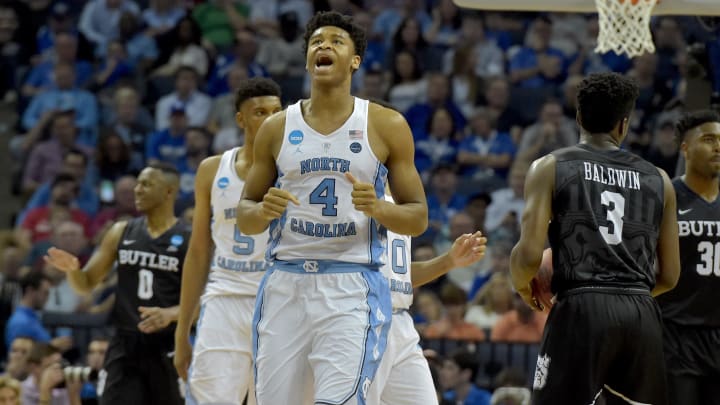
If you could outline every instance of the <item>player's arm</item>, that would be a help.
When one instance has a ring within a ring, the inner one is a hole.
[[[253,164],[248,172],[242,196],[237,208],[237,221],[238,229],[243,233],[249,235],[259,234],[265,230],[273,219],[278,218],[283,214],[289,201],[299,204],[298,200],[287,191],[272,187],[277,177],[277,171],[274,155],[279,149],[279,142],[275,141],[281,137],[284,129],[285,117],[285,111],[274,115],[265,120],[259,129],[256,137],[253,151],[254,159]]]
[[[651,292],[653,296],[662,294],[674,288],[677,283],[680,273],[679,244],[677,218],[676,207],[677,209],[676,195],[671,181],[668,176],[662,169],[658,169],[663,177],[664,197],[664,205],[662,222],[661,222],[657,249],[658,273],[655,286]]]
[[[202,292],[207,281],[212,244],[211,233],[211,205],[210,198],[213,179],[219,166],[220,156],[213,156],[203,160],[198,169],[195,179],[195,207],[193,215],[192,231],[187,252],[183,261],[181,291],[179,309],[179,315],[177,319],[177,334],[187,337],[190,331]]]
[[[389,152],[388,158],[385,164],[389,172],[389,182],[395,204],[381,199],[377,201],[377,207],[371,216],[388,229],[393,232],[404,235],[417,236],[423,233],[427,229],[428,223],[428,210],[423,185],[414,163],[414,145],[412,133],[404,117],[399,113],[390,109],[371,104],[374,110],[373,125],[388,146]]]
[[[555,170],[555,158],[551,155],[547,155],[533,162],[527,173],[524,190],[525,206],[521,221],[521,232],[520,239],[511,252],[510,263],[511,279],[514,287],[526,303],[535,309],[540,309],[533,299],[530,285],[531,281],[536,274],[540,266],[546,239],[549,223],[552,217],[552,196],[554,188]]]
[[[449,251],[428,261],[416,262],[411,262],[411,279],[413,287],[419,287],[432,281],[456,268],[466,267],[471,265],[482,259],[485,254],[487,240],[480,231],[473,234],[463,234],[454,241]]]
[[[83,269],[80,269],[80,263],[77,257],[60,249],[53,247],[49,249],[45,259],[47,263],[66,273],[69,283],[74,290],[82,294],[87,294],[91,292],[94,287],[101,283],[104,278],[109,274],[116,259],[117,253],[117,247],[125,229],[127,222],[121,221],[114,224],[107,232],[103,238],[99,247],[95,251]]]

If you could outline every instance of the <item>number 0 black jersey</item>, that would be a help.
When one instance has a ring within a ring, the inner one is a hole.
[[[138,306],[153,307],[171,307],[179,304],[182,265],[187,251],[191,227],[181,219],[163,234],[154,239],[148,234],[146,218],[140,217],[128,221],[117,249],[116,267],[118,278],[115,303],[112,315],[113,325],[121,330],[140,333],[136,325],[141,321]],[[174,329],[174,323],[168,329]],[[172,332],[168,330],[159,333]]]
[[[681,273],[677,286],[672,290],[657,297],[662,310],[664,319],[683,325],[720,327],[720,307],[717,303],[717,298],[720,293],[720,197],[711,203],[707,201],[690,189],[682,179],[676,178],[673,182],[677,197],[679,237],[680,246]]]
[[[650,163],[631,153],[621,150],[599,150],[584,143],[552,152],[556,160],[555,184],[552,205],[553,215],[549,229],[549,239],[553,252],[553,269],[552,291],[557,292],[579,287],[622,287],[652,289],[655,284],[654,260],[664,205],[664,188],[662,176],[657,168]]]

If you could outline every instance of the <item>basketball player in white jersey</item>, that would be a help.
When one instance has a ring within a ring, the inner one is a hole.
[[[243,82],[237,91],[235,104],[237,124],[244,129],[244,145],[206,159],[200,165],[195,181],[195,205],[192,234],[183,273],[179,320],[175,338],[175,366],[180,376],[188,382],[187,404],[241,404],[247,395],[249,404],[255,404],[252,373],[252,319],[258,287],[266,269],[265,254],[268,237],[266,232],[251,236],[242,234],[236,227],[236,207],[242,191],[247,173],[253,161],[253,148],[256,132],[266,118],[281,110],[280,89],[276,82],[263,78],[254,78]],[[202,304],[197,327],[197,339],[193,350],[190,345],[189,334],[200,300]]]
[[[392,296],[393,313],[386,351],[368,394],[367,404],[400,405],[430,405],[437,404],[438,400],[428,364],[419,345],[419,337],[412,318],[408,311],[413,300],[413,288],[423,285],[445,274],[455,268],[470,266],[484,257],[487,240],[480,232],[462,235],[455,240],[448,252],[429,261],[410,263],[411,237],[388,232],[388,261],[382,268],[383,273],[388,279]]]
[[[267,255],[273,262],[261,284],[258,294],[253,330],[256,374],[257,405],[295,404],[309,397],[316,404],[365,404],[365,397],[385,349],[392,309],[388,284],[378,269],[385,261],[385,229],[408,235],[419,235],[427,228],[427,207],[422,183],[414,165],[414,148],[411,131],[401,114],[350,95],[352,73],[359,68],[366,44],[364,30],[347,17],[331,12],[317,14],[308,23],[305,36],[307,68],[311,78],[311,96],[268,118],[259,130],[255,146],[255,160],[250,170],[238,209],[238,226],[245,234],[256,234],[271,228]],[[386,202],[383,197],[388,174],[396,204]]]

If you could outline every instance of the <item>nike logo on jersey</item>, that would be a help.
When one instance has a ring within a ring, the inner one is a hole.
[[[678,214],[681,215],[683,215],[688,213],[693,210],[691,209],[688,209],[684,210],[678,210]]]
[[[123,245],[127,246],[132,244],[135,243],[135,240],[123,240]]]

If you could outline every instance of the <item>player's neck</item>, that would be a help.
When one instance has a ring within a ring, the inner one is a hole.
[[[235,163],[235,169],[236,173],[240,178],[244,180],[249,169],[253,162],[253,143],[246,142],[239,150],[236,156]]]
[[[591,134],[584,132],[580,136],[580,143],[589,145],[595,148],[603,150],[614,150],[619,149],[620,145],[618,140],[611,135],[606,133],[600,134]]]
[[[172,227],[178,221],[174,214],[174,208],[172,204],[163,204],[149,211],[145,214],[148,231],[152,237],[158,237]]]
[[[707,177],[694,172],[689,168],[686,167],[686,174],[682,176],[682,179],[689,188],[705,200],[709,202],[714,202],[717,198],[719,193],[720,179],[717,177]]]
[[[310,97],[309,102],[305,104],[303,113],[312,115],[313,117],[322,118],[325,116],[332,117],[336,117],[349,109],[351,111],[354,103],[354,99],[350,92],[350,81],[341,85],[332,87],[313,84]]]

